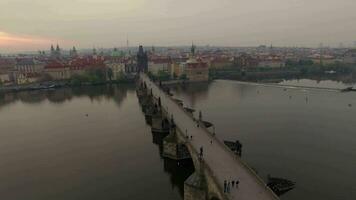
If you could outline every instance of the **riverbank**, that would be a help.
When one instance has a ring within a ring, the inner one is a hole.
[[[50,90],[60,88],[68,87],[89,86],[103,85],[112,84],[133,83],[134,83],[135,78],[133,77],[134,78],[119,80],[104,81],[92,82],[84,82],[74,83],[70,80],[54,81],[42,82],[23,85],[19,85],[7,86],[0,87],[0,93],[4,93],[19,92],[23,91],[44,90]]]
[[[327,71],[323,72],[315,73],[305,73],[301,70],[293,69],[271,69],[259,71],[242,71],[238,69],[211,69],[209,73],[211,80],[221,79],[230,80],[234,80],[247,82],[266,83],[278,83],[282,82],[286,80],[303,79],[309,79],[319,81],[327,80],[331,80],[346,83],[344,84],[356,83],[356,73],[352,72],[348,73],[335,72],[331,73]]]

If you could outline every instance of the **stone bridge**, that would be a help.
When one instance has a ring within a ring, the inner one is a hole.
[[[210,132],[205,127],[201,119],[195,119],[189,109],[183,108],[182,103],[172,98],[170,94],[164,91],[144,74],[140,74],[137,92],[138,97],[147,121],[151,126],[153,132],[160,134],[164,137],[163,142],[163,149],[162,156],[176,160],[192,159],[194,164],[195,172],[184,182],[184,200],[205,200],[218,199],[223,200],[227,199],[250,200],[272,200],[279,199],[273,192],[254,171],[226,146]],[[238,187],[230,185],[229,192],[224,191],[224,180],[229,181],[239,181]]]

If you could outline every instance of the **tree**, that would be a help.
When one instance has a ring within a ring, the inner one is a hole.
[[[179,79],[182,80],[188,80],[187,75],[186,74],[182,74]]]
[[[168,72],[162,70],[158,71],[158,72],[157,76],[160,81],[166,81],[170,79],[170,76]]]
[[[40,79],[41,82],[51,81],[54,79],[47,73],[42,73]]]
[[[126,77],[123,71],[121,69],[120,72],[118,74],[118,79],[119,81],[123,81],[126,80]]]
[[[107,73],[108,77],[111,83],[113,76],[113,72],[111,68],[108,68]]]

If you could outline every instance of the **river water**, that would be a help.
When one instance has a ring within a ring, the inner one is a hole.
[[[114,199],[170,199],[175,200],[182,199],[183,182],[193,171],[191,163],[178,163],[160,157],[160,138],[152,134],[147,126],[132,85],[86,87],[48,91],[37,91],[0,95],[0,199],[12,200],[25,199],[29,200]],[[335,199],[356,199],[356,93],[344,93],[326,90],[288,89],[268,86],[239,84],[238,82],[218,80],[208,84],[193,84],[183,87],[174,87],[174,92],[185,104],[198,110],[202,110],[203,118],[215,124],[217,136],[222,140],[240,140],[243,145],[242,158],[265,179],[267,174],[290,179],[297,182],[297,187],[280,198],[293,200],[306,199]]]
[[[140,109],[134,86],[121,86],[116,87],[102,86],[96,87],[68,89],[61,89],[53,91],[37,91],[3,95],[0,98],[0,199],[7,200],[55,200],[102,199],[109,200],[126,199],[135,200],[158,199],[168,199],[177,200],[182,199],[183,183],[193,170],[192,164],[187,162],[187,168],[175,162],[161,158],[159,146],[153,143],[153,136]]]
[[[216,135],[222,140],[240,140],[243,145],[242,157],[265,181],[268,174],[274,177],[281,177],[296,181],[296,188],[282,196],[281,199],[290,200],[310,199],[317,200],[331,200],[356,199],[356,92],[345,93],[335,90],[321,90],[300,88],[282,87],[243,84],[233,81],[218,80],[208,84],[193,84],[185,86],[173,87],[174,94],[188,106],[202,112],[203,119],[215,124]],[[324,87],[325,83],[319,86],[316,81],[304,80],[285,82],[281,84],[301,85],[311,87]],[[331,88],[344,88],[340,83],[327,81],[327,86]]]

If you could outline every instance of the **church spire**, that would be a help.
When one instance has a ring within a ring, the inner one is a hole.
[[[191,56],[194,57],[195,55],[196,47],[192,41],[191,52]]]

